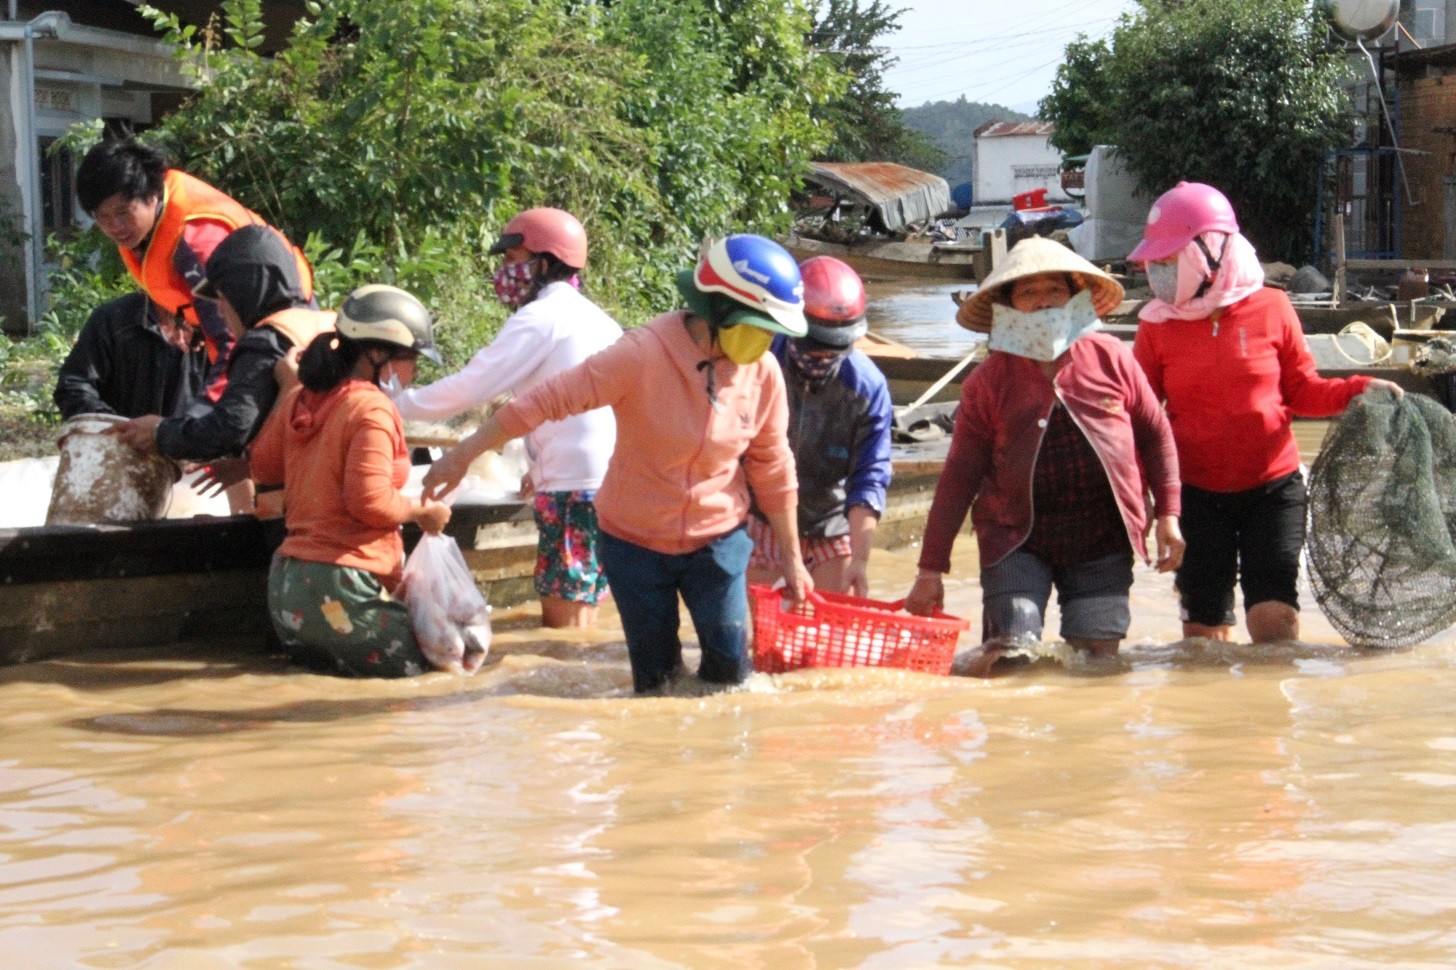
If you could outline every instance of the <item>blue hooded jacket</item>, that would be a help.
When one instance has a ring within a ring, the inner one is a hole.
[[[891,478],[891,430],[893,411],[887,382],[881,371],[860,351],[852,350],[829,377],[816,384],[809,381],[788,358],[788,336],[776,336],[770,350],[779,360],[787,389],[790,414],[788,438],[795,457],[798,480],[798,527],[801,536],[833,538],[849,533],[847,509],[858,504],[882,515],[887,487]],[[755,505],[753,514],[764,518]]]

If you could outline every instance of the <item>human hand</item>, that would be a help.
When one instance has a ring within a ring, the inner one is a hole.
[[[940,572],[921,570],[905,600],[905,610],[913,615],[928,616],[940,611],[943,607],[944,597],[943,578]]]
[[[212,497],[220,494],[233,485],[247,478],[249,473],[249,464],[247,459],[242,457],[223,457],[201,466],[202,472],[192,483],[192,488],[202,497]]]
[[[1401,386],[1391,381],[1384,379],[1375,378],[1370,381],[1367,390],[1381,389],[1393,393],[1396,398],[1402,397],[1405,392]]]
[[[1157,563],[1157,572],[1164,573],[1175,571],[1181,565],[1186,547],[1186,543],[1181,533],[1178,517],[1169,515],[1157,517],[1155,529],[1158,558]]]
[[[422,498],[438,501],[458,487],[468,471],[469,463],[458,447],[448,451],[433,463],[422,481]]]
[[[868,595],[868,586],[867,563],[851,558],[846,570],[845,577],[849,594],[863,598]]]
[[[157,415],[149,415],[133,419],[109,429],[106,433],[117,436],[121,441],[144,454],[156,454],[158,450],[156,441],[157,429],[163,418]]]
[[[787,593],[796,607],[805,603],[814,589],[814,584],[812,576],[800,560],[790,564],[784,569],[784,586],[783,591]]]
[[[441,502],[424,499],[419,507],[412,509],[411,518],[423,531],[429,534],[440,534],[448,523],[451,516],[451,508]]]
[[[521,479],[518,488],[518,494],[524,500],[530,499],[534,496],[535,490],[534,481],[531,474],[528,471]]]
[[[300,360],[303,348],[294,345],[274,364],[274,374],[279,390],[280,396],[287,393],[301,383],[298,374]]]

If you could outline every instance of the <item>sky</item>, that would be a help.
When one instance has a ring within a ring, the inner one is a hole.
[[[1111,32],[1119,15],[1136,7],[1133,0],[897,0],[905,10],[900,22],[902,29],[888,38],[887,44],[900,63],[885,75],[886,88],[898,93],[901,107],[914,107],[927,101],[954,100],[963,94],[969,100],[995,103],[1034,114],[1036,102],[1048,92],[1065,46],[1081,32],[1097,38]]]

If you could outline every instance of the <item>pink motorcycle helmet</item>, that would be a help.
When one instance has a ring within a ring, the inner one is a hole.
[[[505,224],[499,238],[488,252],[494,256],[517,246],[523,246],[533,254],[550,253],[572,268],[578,270],[585,267],[587,260],[587,235],[580,221],[572,214],[556,208],[540,207],[522,211]]]
[[[1177,254],[1195,238],[1205,232],[1212,231],[1234,234],[1240,231],[1233,209],[1227,198],[1218,189],[1203,183],[1181,182],[1160,196],[1149,210],[1142,241],[1127,257],[1128,262],[1139,263],[1156,262]]]

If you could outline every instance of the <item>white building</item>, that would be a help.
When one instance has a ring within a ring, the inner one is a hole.
[[[1054,130],[1053,123],[1038,120],[1027,122],[990,122],[974,132],[974,201],[977,206],[1010,204],[1014,195],[1045,187],[1047,203],[1063,203],[1071,201],[1060,186],[1061,152],[1051,145],[1050,138]]]

